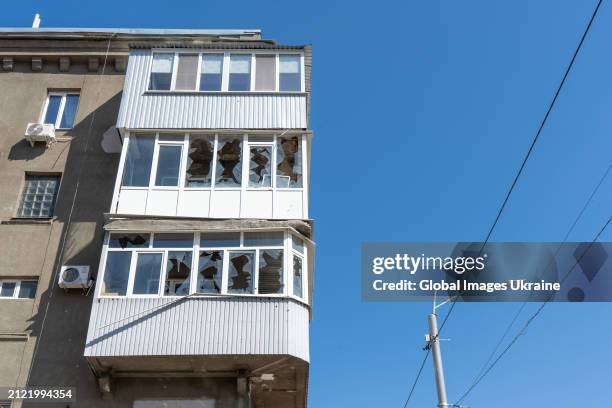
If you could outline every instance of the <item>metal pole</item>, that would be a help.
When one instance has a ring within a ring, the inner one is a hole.
[[[437,318],[435,313],[428,314],[429,336],[429,345],[432,351],[435,374],[438,399],[438,407],[445,408],[449,406],[447,400],[441,352],[438,335]]]

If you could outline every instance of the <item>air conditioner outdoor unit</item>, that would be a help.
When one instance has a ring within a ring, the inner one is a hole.
[[[84,265],[70,266],[72,265],[64,265],[61,268],[58,285],[62,288],[67,289],[77,288],[86,289],[90,287],[93,283],[90,272],[90,266]]]
[[[26,140],[30,142],[31,146],[33,146],[35,142],[45,142],[48,147],[51,144],[56,141],[55,132],[55,128],[53,124],[29,123],[26,128],[25,135]]]

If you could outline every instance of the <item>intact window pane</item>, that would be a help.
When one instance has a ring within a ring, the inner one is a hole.
[[[282,231],[278,232],[275,231],[271,232],[266,231],[264,232],[248,232],[244,233],[244,245],[247,246],[283,246],[284,237],[284,233]]]
[[[109,241],[109,247],[112,248],[145,248],[149,247],[149,234],[111,234]]]
[[[187,187],[211,187],[212,167],[211,168],[214,152],[214,141],[210,138],[203,136],[191,136],[190,145],[188,154],[186,174],[185,185]]]
[[[153,62],[151,71],[150,86],[150,90],[170,90],[171,86],[173,64],[174,54],[170,53],[158,53],[153,55]]]
[[[190,291],[190,278],[192,263],[192,251],[169,251],[166,266],[166,278],[164,290],[164,295],[172,296],[173,295],[181,296],[188,295]]]
[[[34,299],[36,294],[37,285],[37,281],[21,281],[18,296],[18,298],[27,299]]]
[[[241,183],[241,161],[242,139],[241,137],[220,137],[218,143],[219,149],[217,153],[216,182],[216,187],[240,187]]]
[[[276,55],[264,55],[256,54],[255,60],[256,64],[255,75],[256,75],[255,84],[255,89],[259,91],[274,91],[276,88]]]
[[[48,95],[48,101],[47,108],[44,120],[44,124],[51,124],[56,125],[57,118],[59,113],[59,109],[61,104],[62,95]]]
[[[277,166],[276,187],[283,188],[298,188],[302,187],[302,162],[301,141],[299,137],[295,136],[295,137],[277,139]]]
[[[166,234],[155,234],[154,237],[153,247],[158,248],[190,248],[193,246],[194,236],[192,233],[168,233]]]
[[[206,248],[231,247],[240,247],[240,232],[202,232],[201,235],[200,246]]]
[[[301,91],[301,61],[300,63],[301,57],[298,55],[279,55],[279,85],[280,91]]]
[[[128,279],[132,253],[130,252],[108,252],[107,255],[101,294],[106,295],[112,295],[125,296],[127,291]]]
[[[254,257],[254,252],[230,252],[229,259],[229,269],[228,292],[232,293],[253,294],[253,285]]]
[[[178,186],[182,147],[180,146],[159,145],[159,152],[155,186]]]
[[[16,285],[16,282],[2,282],[0,289],[0,297],[13,297]]]
[[[271,187],[271,173],[272,151],[272,146],[251,146],[250,149],[249,174],[249,187]]]
[[[238,54],[232,54],[230,57],[229,86],[229,91],[250,91],[251,62],[251,55],[249,54],[242,55]]]
[[[64,108],[60,124],[60,128],[67,129],[73,127],[79,100],[79,95],[69,94],[66,97]]]
[[[282,294],[284,286],[283,267],[283,250],[279,249],[260,249],[258,288],[258,292],[261,294]]]
[[[130,187],[148,187],[151,169],[155,140],[153,136],[138,135],[129,137],[127,156],[125,162],[122,183],[123,186]]]
[[[298,297],[303,298],[303,263],[302,258],[294,254],[293,257],[293,294]]]
[[[221,91],[222,87],[223,57],[224,58],[223,54],[203,54],[202,57],[201,71],[200,86],[200,91]]]
[[[159,283],[162,257],[162,253],[140,253],[138,255],[135,273],[132,294],[159,294]]]
[[[197,293],[220,293],[222,285],[223,257],[223,251],[201,251],[200,254],[199,261],[197,285]]]
[[[59,176],[36,176],[26,175],[26,178],[20,206],[18,211],[19,217],[36,218],[47,218],[53,216],[54,208],[59,187]]]
[[[304,252],[304,241],[296,236],[292,234],[291,236],[292,240],[292,245],[293,249],[303,254]]]
[[[197,73],[198,65],[198,60],[199,56],[196,54],[179,54],[178,58],[177,75],[175,87],[176,90],[195,90],[196,86],[198,71]]]

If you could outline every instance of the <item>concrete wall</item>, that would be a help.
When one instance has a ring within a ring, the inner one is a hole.
[[[43,58],[43,71],[33,72],[28,59],[18,60],[11,71],[0,71],[0,192],[0,279],[8,277],[38,278],[39,282],[35,300],[0,300],[0,386],[49,385],[78,386],[87,395],[98,396],[97,386],[83,356],[91,299],[77,292],[66,293],[54,284],[59,264],[89,264],[95,269],[101,248],[103,213],[109,209],[119,154],[107,153],[101,148],[102,135],[116,122],[124,76],[109,65],[101,76],[102,63],[97,72],[89,72],[85,59],[73,62],[69,72],[59,72],[57,62]],[[47,148],[40,146],[31,147],[24,139],[26,124],[38,121],[49,90],[79,90],[81,94],[74,128],[56,135],[66,139]],[[35,221],[15,220],[26,172],[60,173],[62,177],[53,220]],[[61,241],[70,219],[70,225],[66,241]],[[29,338],[14,338],[13,334],[28,334]],[[63,246],[62,262],[56,262]],[[32,362],[37,341],[38,347],[33,367]],[[71,211],[76,192],[75,206]]]

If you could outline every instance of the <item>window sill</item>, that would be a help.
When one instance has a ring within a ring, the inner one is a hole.
[[[6,220],[1,220],[0,225],[25,225],[23,224],[32,225],[48,225],[54,222],[58,218],[54,216],[54,217],[23,218],[17,217]]]

